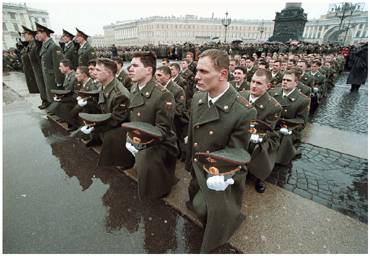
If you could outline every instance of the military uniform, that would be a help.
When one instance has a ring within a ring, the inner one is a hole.
[[[313,79],[310,75],[309,72],[305,72],[301,77],[300,80],[302,83],[310,87],[314,86],[313,85]]]
[[[328,96],[327,95],[327,88],[325,83],[326,77],[319,71],[314,74],[311,72],[309,73],[312,78],[313,82],[313,86],[319,88],[320,92],[320,94],[324,97]]]
[[[196,61],[192,61],[189,65],[188,67],[191,72],[195,75],[196,73],[197,62]]]
[[[43,103],[49,102],[48,101],[48,96],[47,98],[46,88],[44,80],[42,68],[41,63],[40,51],[41,49],[41,43],[33,39],[28,45],[26,49],[28,55],[30,60],[31,66],[33,71],[40,95],[40,97]]]
[[[173,129],[173,124],[175,109],[175,101],[173,95],[166,89],[161,89],[156,83],[153,78],[140,90],[136,84],[131,90],[132,94],[129,107],[130,113],[130,122],[146,122],[159,128],[162,134],[162,140],[158,143],[149,147],[139,151],[136,156],[135,166],[138,176],[139,194],[141,198],[159,198],[164,196],[170,192],[171,188],[175,181],[175,169],[178,152],[176,135]]]
[[[237,84],[235,80],[233,81],[231,81],[230,84],[239,92],[246,91],[250,90],[250,83],[245,80],[243,82],[240,86],[238,85]]]
[[[42,68],[43,76],[46,88],[46,92],[47,96],[49,102],[52,102],[52,96],[50,92],[51,89],[57,89],[57,85],[63,85],[63,76],[59,69],[59,64],[62,59],[62,51],[60,47],[50,38],[45,43],[44,41],[40,52]]]
[[[37,85],[36,80],[29,56],[28,57],[27,47],[26,45],[21,51],[21,58],[23,69],[24,75],[25,73],[26,82],[28,89],[29,93],[39,93],[39,90]]]
[[[251,82],[252,77],[256,71],[257,69],[254,65],[253,67],[249,69],[247,67],[246,70],[246,80],[249,82]]]
[[[274,75],[272,72],[272,77],[271,82],[272,86],[270,87],[274,88],[278,87],[282,82],[283,74],[281,71],[278,72]]]
[[[276,163],[287,164],[294,158],[296,154],[296,150],[294,144],[300,143],[301,136],[301,132],[304,128],[307,120],[310,106],[310,99],[304,95],[299,92],[297,88],[287,96],[283,96],[283,91],[280,87],[279,89],[271,90],[269,92],[280,104],[282,107],[281,118],[277,126],[277,130],[285,126],[292,131],[292,135],[284,135],[280,134],[280,144],[279,149],[277,154]]]
[[[298,91],[305,95],[305,96],[310,97],[312,91],[311,87],[308,86],[301,82],[299,82],[297,87]]]
[[[256,121],[263,122],[263,124],[255,123],[250,132],[256,134],[262,138],[262,142],[256,144],[250,141],[248,150],[251,155],[251,160],[248,166],[249,172],[259,179],[264,181],[271,173],[275,163],[276,155],[280,142],[278,133],[274,129],[280,117],[282,109],[281,105],[267,92],[262,95],[255,101],[251,103],[257,109],[257,116]],[[250,100],[250,92],[244,92],[240,94],[247,100]]]
[[[89,61],[92,59],[96,58],[94,49],[93,49],[91,45],[86,41],[82,46],[81,45],[78,51],[78,66],[88,66]]]
[[[190,204],[201,220],[206,223],[201,250],[202,254],[210,251],[227,242],[230,237],[240,225],[245,218],[240,211],[242,204],[245,185],[246,171],[242,170],[234,174],[232,177],[235,183],[222,192],[211,190],[206,186],[207,173],[196,167],[197,160],[196,153],[201,152],[212,152],[223,149],[234,148],[239,148],[247,151],[250,136],[249,129],[250,121],[256,118],[256,111],[251,104],[242,97],[238,93],[231,85],[228,90],[211,106],[208,105],[208,94],[204,92],[195,93],[192,102],[188,136],[188,150],[189,154],[186,161],[186,169],[192,172],[192,180],[189,186],[189,192]]]
[[[77,55],[77,50],[75,45],[73,41],[71,41],[66,44],[65,45],[63,50],[64,58],[69,59],[71,61],[73,69],[77,70],[76,69],[78,64]]]
[[[194,92],[193,91],[193,83],[192,81],[188,81],[183,78],[179,73],[173,80],[174,82],[184,89],[186,98],[186,107],[188,108],[190,104],[192,96]]]

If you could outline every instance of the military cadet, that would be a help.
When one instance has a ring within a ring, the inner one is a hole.
[[[181,69],[179,64],[177,63],[172,63],[169,65],[171,72],[171,77],[172,81],[173,81],[184,89],[185,93],[186,103],[186,108],[189,108],[191,100],[193,93],[193,84],[192,84],[188,81],[185,80],[180,74]]]
[[[73,69],[76,70],[78,62],[77,48],[76,47],[74,42],[73,41],[74,35],[71,33],[63,29],[63,33],[62,37],[63,41],[65,44],[63,50],[64,58],[67,59],[71,60]]]
[[[280,104],[271,96],[267,92],[270,86],[272,76],[270,71],[263,69],[257,69],[252,78],[250,91],[244,92],[240,94],[255,107],[257,111],[257,116],[255,121],[251,126],[251,137],[248,150],[251,155],[251,160],[248,165],[248,171],[257,178],[255,185],[256,191],[260,193],[264,192],[266,188],[264,181],[272,172],[275,162],[276,154],[279,147],[279,136],[276,131],[274,131],[277,121],[279,120],[282,108]]]
[[[297,151],[295,145],[299,144],[301,139],[301,132],[305,126],[308,116],[310,104],[310,99],[298,91],[297,87],[300,74],[294,69],[285,72],[282,82],[282,88],[278,88],[270,90],[269,93],[279,102],[282,107],[281,117],[276,127],[280,134],[280,144],[276,159],[276,163],[284,165],[290,164],[291,160],[297,155]]]
[[[250,84],[247,82],[246,77],[246,71],[244,67],[236,67],[234,71],[234,78],[235,80],[230,82],[230,83],[238,92],[245,91],[250,89]]]
[[[127,122],[129,117],[129,113],[128,109],[130,93],[115,76],[117,71],[117,67],[114,61],[106,58],[100,58],[96,60],[96,79],[101,83],[102,87],[99,93],[98,107],[101,114],[107,114],[111,113],[111,118],[103,124],[95,127],[92,123],[82,127],[81,131],[86,134],[93,132],[93,139],[91,145],[102,141],[102,149],[98,164],[100,166],[121,166],[125,168],[131,167],[133,163],[133,158],[126,148],[125,145],[126,132],[121,126],[122,122]],[[80,103],[87,101],[85,100],[80,100]]]
[[[185,58],[189,61],[188,63],[188,67],[190,71],[194,74],[196,73],[196,69],[197,65],[196,61],[194,61],[194,54],[190,51],[186,53],[186,57]]]
[[[286,70],[289,70],[295,67],[297,63],[298,62],[294,59],[292,58],[287,61]]]
[[[331,61],[325,61],[323,66],[325,67],[327,71],[326,76],[327,77],[326,80],[327,89],[332,89],[335,85],[335,84],[337,77],[338,74],[333,66]]]
[[[26,51],[28,55],[30,62],[30,67],[32,68],[35,78],[35,79],[38,89],[42,103],[38,107],[41,109],[45,109],[50,104],[47,97],[45,84],[42,71],[40,52],[42,46],[41,42],[35,39],[36,33],[38,32],[34,31],[33,31],[28,28],[24,26],[22,26],[24,33],[25,40],[29,42],[28,46],[26,47]]]
[[[327,95],[327,90],[325,82],[326,78],[325,77],[319,70],[321,66],[321,62],[318,60],[314,60],[311,64],[311,72],[308,74],[312,77],[313,83],[313,88],[317,88],[319,89],[320,97],[326,97]]]
[[[21,54],[21,58],[23,71],[25,75],[27,87],[28,87],[29,93],[39,93],[39,92],[35,76],[32,67],[27,51],[29,42],[27,40],[23,41],[21,38],[21,42],[23,46],[20,53]],[[19,34],[21,37],[26,33],[24,32]]]
[[[131,93],[130,104],[129,108],[130,114],[130,122],[142,122],[147,123],[160,129],[162,139],[158,142],[153,144],[148,143],[144,144],[137,141],[130,141],[131,144],[139,149],[135,156],[135,168],[137,172],[139,192],[140,198],[160,198],[170,193],[171,188],[175,181],[175,169],[178,152],[176,137],[173,127],[173,123],[175,111],[175,101],[173,95],[166,89],[161,88],[156,82],[153,77],[156,70],[156,56],[151,52],[135,52],[133,56],[129,70],[129,76],[134,84]]]
[[[188,68],[189,66],[190,61],[187,59],[183,59],[181,62],[181,69],[182,69],[180,74],[187,82],[189,86],[187,91],[186,94],[188,100],[191,100],[196,89],[194,83],[194,73]]]
[[[123,61],[122,58],[118,57],[113,57],[112,60],[116,63],[117,67],[117,72],[116,76],[119,81],[130,91],[132,85],[131,84],[131,80],[128,76],[127,72],[124,69]]]
[[[57,89],[63,84],[64,75],[60,72],[59,67],[60,62],[63,57],[62,50],[53,40],[50,36],[51,33],[55,33],[52,30],[38,23],[34,23],[36,24],[37,34],[38,39],[42,42],[42,47],[40,51],[42,71],[46,90],[47,99],[49,104],[54,100],[50,91],[50,90]]]
[[[215,166],[208,168],[198,159],[202,155],[212,154],[222,150],[228,155],[233,154],[229,151],[238,151],[237,155],[242,155],[245,162],[249,160],[247,150],[250,136],[249,127],[251,120],[256,118],[256,111],[227,81],[228,77],[229,59],[226,52],[214,49],[210,49],[201,53],[199,57],[196,76],[198,91],[194,96],[192,103],[187,145],[189,149],[186,162],[186,169],[192,173],[192,179],[189,186],[189,195],[190,201],[186,203],[187,207],[196,213],[205,226],[204,235],[200,253],[207,253],[227,242],[244,219],[241,209],[245,184],[246,171],[238,164],[232,168],[222,169]],[[217,161],[212,158],[209,162]]]
[[[76,36],[76,40],[77,42],[80,46],[78,50],[78,66],[88,66],[88,64],[90,60],[95,58],[95,52],[94,50],[88,41],[87,42],[88,35],[83,32],[77,28],[76,29],[77,32]]]
[[[76,82],[77,84],[76,77],[74,69],[73,71],[72,62],[68,59],[64,59],[60,61],[59,69],[61,73],[65,75],[65,78],[63,84],[59,89],[65,91],[62,93],[60,93],[54,96],[53,101],[48,108],[49,111],[56,114],[59,117],[64,120],[68,120],[70,117],[70,110],[74,107],[75,103],[75,99],[73,97],[73,92],[75,88]]]
[[[235,69],[236,67],[236,63],[235,59],[230,59],[229,62],[230,62],[229,69],[228,77],[228,81],[233,81],[235,79],[234,74]]]
[[[264,69],[268,70],[269,68],[269,63],[265,60],[260,60],[258,63],[258,69]]]
[[[256,70],[255,63],[255,59],[252,57],[247,57],[246,60],[246,78],[248,82],[251,82],[251,79],[253,75]]]
[[[247,60],[247,56],[242,56],[240,59],[239,66],[246,68],[247,68],[247,63],[246,65]]]
[[[157,69],[155,75],[156,79],[161,85],[164,88],[168,90],[173,94],[175,101],[175,107],[174,126],[177,137],[177,140],[180,151],[179,158],[183,161],[185,161],[186,152],[185,146],[184,139],[187,135],[187,130],[189,121],[189,117],[186,108],[186,98],[184,89],[171,80],[171,70],[166,66],[162,66]]]
[[[293,71],[298,74],[299,74],[299,81],[297,87],[298,91],[305,95],[305,96],[310,97],[311,97],[312,93],[312,88],[308,86],[301,82],[301,78],[303,74],[303,70],[298,67],[295,67],[291,69],[296,71]]]
[[[277,60],[273,62],[271,73],[272,74],[271,87],[274,88],[281,84],[282,80],[283,74],[281,71],[281,62],[278,60]]]

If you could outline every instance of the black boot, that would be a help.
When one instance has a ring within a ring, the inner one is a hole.
[[[255,184],[255,188],[258,193],[264,193],[265,189],[266,191],[266,186],[264,182],[262,180],[258,179],[257,179]]]

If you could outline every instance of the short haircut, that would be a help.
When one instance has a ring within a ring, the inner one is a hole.
[[[87,75],[88,77],[89,75],[89,71],[87,66],[78,66],[77,69],[82,73]]]
[[[255,58],[251,56],[248,56],[244,59],[248,60],[248,59],[252,61],[253,63],[255,60]]]
[[[123,66],[123,59],[119,57],[113,57],[112,60],[116,62],[122,66]]]
[[[298,69],[294,68],[290,69],[292,70],[288,70],[284,72],[284,75],[294,75],[295,77],[295,81],[298,81],[300,77],[300,71]]]
[[[263,65],[267,68],[269,68],[269,63],[267,61],[263,60],[261,60],[261,62],[260,60],[258,64],[261,65]]]
[[[63,66],[68,67],[71,69],[73,69],[72,62],[68,59],[63,59],[59,62],[63,64]]]
[[[275,60],[274,63],[279,63],[279,65],[281,65],[281,61],[279,60]]]
[[[156,70],[156,56],[154,52],[136,52],[133,54],[133,58],[140,58],[140,61],[143,63],[144,67],[152,67],[153,71],[152,70],[152,75],[154,75]]]
[[[304,63],[306,66],[307,67],[308,66],[308,62],[305,60],[299,60],[298,62]]]
[[[194,54],[193,53],[189,51],[190,52],[186,52],[186,55],[191,55],[192,59],[194,56]]]
[[[96,65],[102,65],[106,68],[112,71],[112,72],[114,76],[117,72],[117,68],[116,64],[113,60],[106,58],[98,58],[96,61]]]
[[[236,69],[234,70],[240,70],[244,73],[242,74],[246,74],[246,69],[244,67],[238,66],[234,68]]]
[[[295,66],[297,63],[298,62],[294,59],[289,59],[288,62],[292,62]]]
[[[225,52],[227,51],[216,49],[210,49],[203,51],[199,56],[199,58],[208,57],[211,59],[214,65],[215,69],[219,71],[222,69],[229,69],[229,58],[227,53]]]
[[[171,62],[170,67],[173,67],[179,71],[181,70],[180,65],[177,63],[172,63]]]
[[[190,64],[190,60],[189,60],[185,58],[181,60],[184,61],[188,64]]]
[[[319,60],[315,60],[310,63],[312,64],[310,65],[315,64],[320,67],[321,67],[322,64]]]
[[[90,61],[89,59],[88,66],[96,66],[96,59],[91,59]]]
[[[258,68],[254,74],[255,76],[264,77],[262,76],[266,77],[266,82],[269,83],[270,83],[272,79],[272,75],[270,71],[268,70],[259,68],[259,70]]]
[[[157,70],[162,71],[164,74],[172,76],[171,75],[171,71],[169,67],[167,66],[161,66],[157,68]]]

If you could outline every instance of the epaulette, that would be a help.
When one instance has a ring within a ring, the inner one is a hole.
[[[238,95],[237,98],[238,102],[240,102],[240,103],[248,108],[253,108],[253,105],[247,100],[243,97],[240,95]]]

